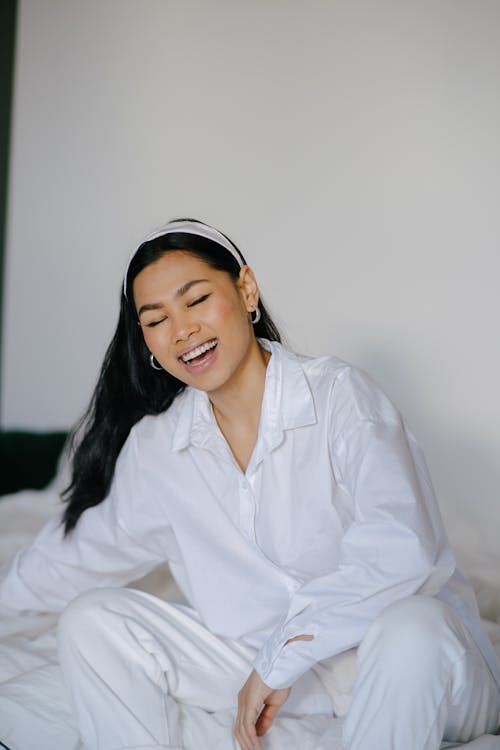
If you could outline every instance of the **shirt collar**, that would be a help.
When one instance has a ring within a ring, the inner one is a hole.
[[[299,357],[285,349],[280,343],[259,338],[259,343],[272,354],[267,366],[265,385],[259,429],[259,442],[264,449],[271,450],[281,442],[285,430],[296,428],[316,423],[317,418],[312,394]],[[181,450],[191,444],[201,447],[212,439],[224,440],[217,425],[208,396],[205,392],[189,387],[178,397],[170,409],[178,413],[172,441],[172,450]]]

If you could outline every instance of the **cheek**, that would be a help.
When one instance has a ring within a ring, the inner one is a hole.
[[[160,329],[160,327],[155,328],[147,328],[143,329],[143,335],[145,343],[148,349],[153,352],[157,351],[161,348],[163,343],[164,335]]]
[[[225,321],[230,324],[237,323],[240,321],[242,313],[241,312],[241,308],[237,300],[221,299],[223,300],[218,301],[217,306],[213,309],[214,318]]]
[[[150,329],[143,328],[142,333],[146,346],[151,350],[153,346],[153,342],[154,338],[151,333]]]
[[[229,326],[237,328],[238,327],[247,324],[248,318],[245,307],[239,295],[233,294],[222,297],[217,301],[217,305],[214,310],[214,314],[218,319],[226,322]]]

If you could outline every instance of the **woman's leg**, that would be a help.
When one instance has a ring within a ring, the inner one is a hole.
[[[442,741],[466,742],[482,734],[496,732],[500,722],[500,706],[499,691],[476,645],[456,614],[446,605],[433,597],[413,596],[389,606],[372,625],[358,650],[358,670],[352,703],[344,725],[344,747],[348,750],[372,750],[377,747],[387,750],[438,750]]]
[[[195,706],[212,711],[236,706],[238,692],[251,670],[252,650],[214,636],[203,626],[190,608],[164,602],[148,594],[130,589],[99,589],[84,594],[73,601],[61,616],[58,635],[60,663],[73,701],[83,742],[89,750],[121,750],[127,748],[181,748],[179,704]]]

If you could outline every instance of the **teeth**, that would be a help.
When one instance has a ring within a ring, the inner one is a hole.
[[[217,341],[213,340],[202,345],[192,350],[181,357],[184,362],[188,362],[193,359],[212,349],[217,345]]]

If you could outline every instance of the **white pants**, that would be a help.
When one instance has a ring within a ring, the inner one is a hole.
[[[70,691],[84,744],[89,750],[162,749],[176,750],[182,747],[180,703],[211,711],[236,708],[237,694],[251,671],[252,649],[214,636],[202,626],[192,609],[162,601],[142,592],[126,589],[99,589],[76,598],[62,614],[59,627],[59,653],[61,666]],[[388,607],[370,628],[357,652],[358,666],[351,705],[345,721],[343,742],[345,750],[438,750],[443,739],[452,742],[466,742],[484,733],[495,733],[500,723],[500,703],[498,690],[476,646],[455,614],[444,603],[430,597],[414,596]],[[305,700],[299,696],[285,704],[289,713],[324,712],[326,705],[311,670],[301,680],[303,692],[309,693]],[[325,662],[320,670],[322,684],[328,689],[335,667],[335,659]],[[213,747],[207,737],[206,749]]]
[[[500,695],[496,684],[476,645],[456,614],[445,604],[433,597],[413,596],[389,606],[372,625],[358,649],[358,672],[353,691],[353,700],[344,725],[344,746],[350,750],[373,750],[380,747],[386,750],[438,750],[442,741],[465,743],[485,733],[496,733],[500,723]]]

